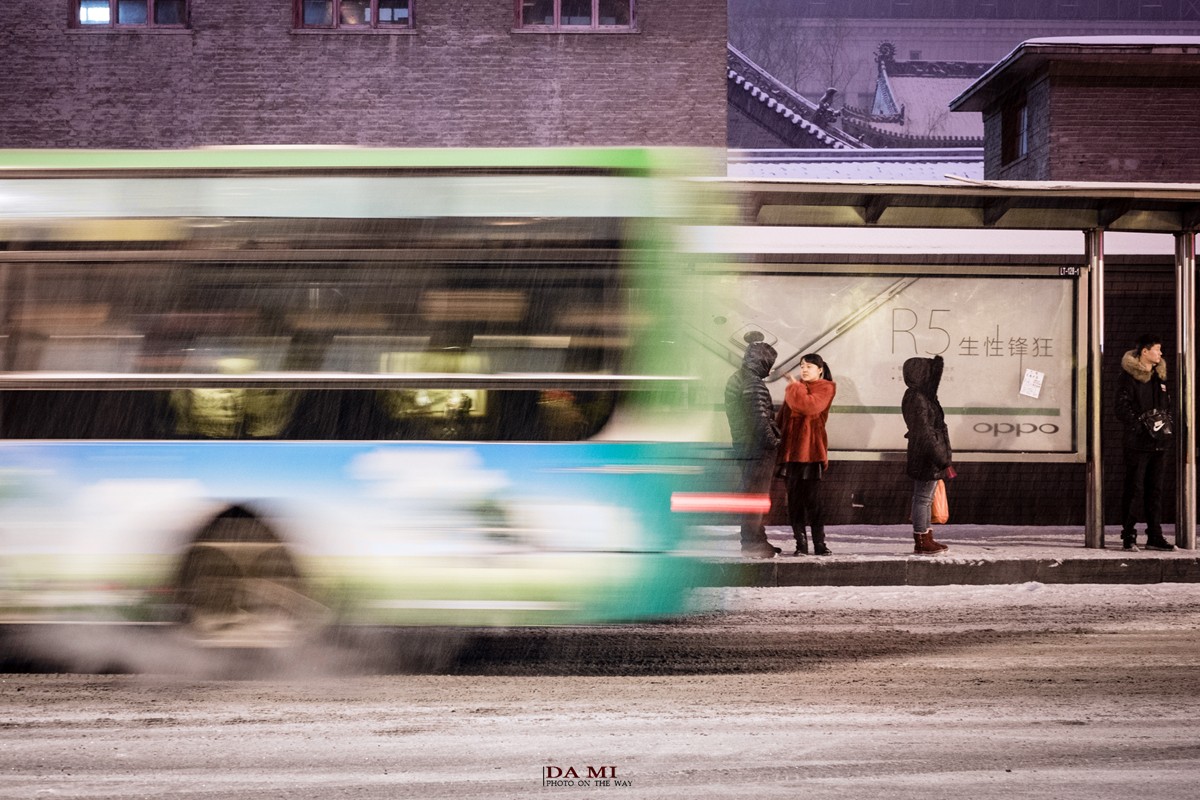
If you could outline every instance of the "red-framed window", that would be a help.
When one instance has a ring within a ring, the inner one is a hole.
[[[412,29],[413,25],[413,0],[297,0],[297,15],[298,27],[307,29],[380,30]]]
[[[634,0],[516,0],[516,20],[518,28],[540,30],[632,30],[635,24]]]
[[[80,28],[104,28],[127,27],[152,28],[184,28],[188,26],[189,0],[73,0],[73,25]]]

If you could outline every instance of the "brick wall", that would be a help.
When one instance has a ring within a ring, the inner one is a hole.
[[[1049,168],[1046,177],[1053,180],[1200,181],[1200,149],[1196,146],[1200,129],[1200,73],[1193,78],[1112,80],[1100,85],[1092,85],[1079,78],[1055,80],[1049,105],[1052,121]]]
[[[1001,108],[990,108],[985,115],[985,177],[1000,180],[1044,180],[1200,182],[1200,149],[1195,146],[1200,125],[1200,75],[1175,77],[1108,75],[1100,71],[1088,76],[1044,74],[1026,86],[1029,127],[1029,154],[1008,164],[1001,164]]]
[[[637,5],[640,32],[632,34],[514,34],[512,0],[414,0],[415,35],[292,32],[292,0],[191,0],[191,31],[115,33],[69,29],[67,3],[0,3],[5,78],[0,87],[0,147],[80,147],[155,148],[231,144],[345,144],[381,146],[680,145],[725,147],[726,8],[724,0],[642,0]]]

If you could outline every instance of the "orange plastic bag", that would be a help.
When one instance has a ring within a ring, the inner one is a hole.
[[[930,521],[935,524],[946,524],[949,519],[948,501],[944,480],[938,480],[934,492],[931,508],[931,514]]]

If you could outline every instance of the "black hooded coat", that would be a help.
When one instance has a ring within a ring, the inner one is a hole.
[[[779,429],[775,423],[773,403],[764,382],[778,355],[773,347],[765,342],[760,341],[749,344],[743,356],[742,366],[728,379],[725,389],[725,407],[734,448],[738,456],[744,458],[756,458],[775,451],[780,441]]]
[[[1149,452],[1167,450],[1167,440],[1156,440],[1147,431],[1140,421],[1140,416],[1145,412],[1152,409],[1171,411],[1172,403],[1166,382],[1167,370],[1165,359],[1149,370],[1139,362],[1137,349],[1123,354],[1121,361],[1122,370],[1118,378],[1114,407],[1115,414],[1122,424],[1123,430],[1122,446],[1127,450]]]
[[[906,360],[903,366],[903,375],[907,388],[902,401],[902,412],[908,431],[906,474],[914,480],[928,481],[944,478],[944,470],[952,463],[952,452],[943,410],[937,396],[945,362],[939,355],[932,358],[915,357]]]

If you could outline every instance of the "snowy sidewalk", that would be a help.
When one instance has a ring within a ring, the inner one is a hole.
[[[746,559],[740,553],[736,526],[711,527],[703,529],[697,552],[711,568],[705,583],[715,586],[887,585],[921,585],[1039,583],[1137,584],[1168,582],[1200,582],[1200,551],[1192,550],[1126,552],[1121,547],[1119,526],[1106,528],[1104,549],[1085,548],[1083,527],[1022,527],[967,525],[936,526],[935,538],[951,548],[937,557],[912,555],[913,543],[910,525],[880,526],[829,526],[826,537],[832,556],[790,556],[794,549],[790,527],[768,527],[768,538],[784,552],[773,559]],[[1173,526],[1164,526],[1166,540],[1174,542]]]

